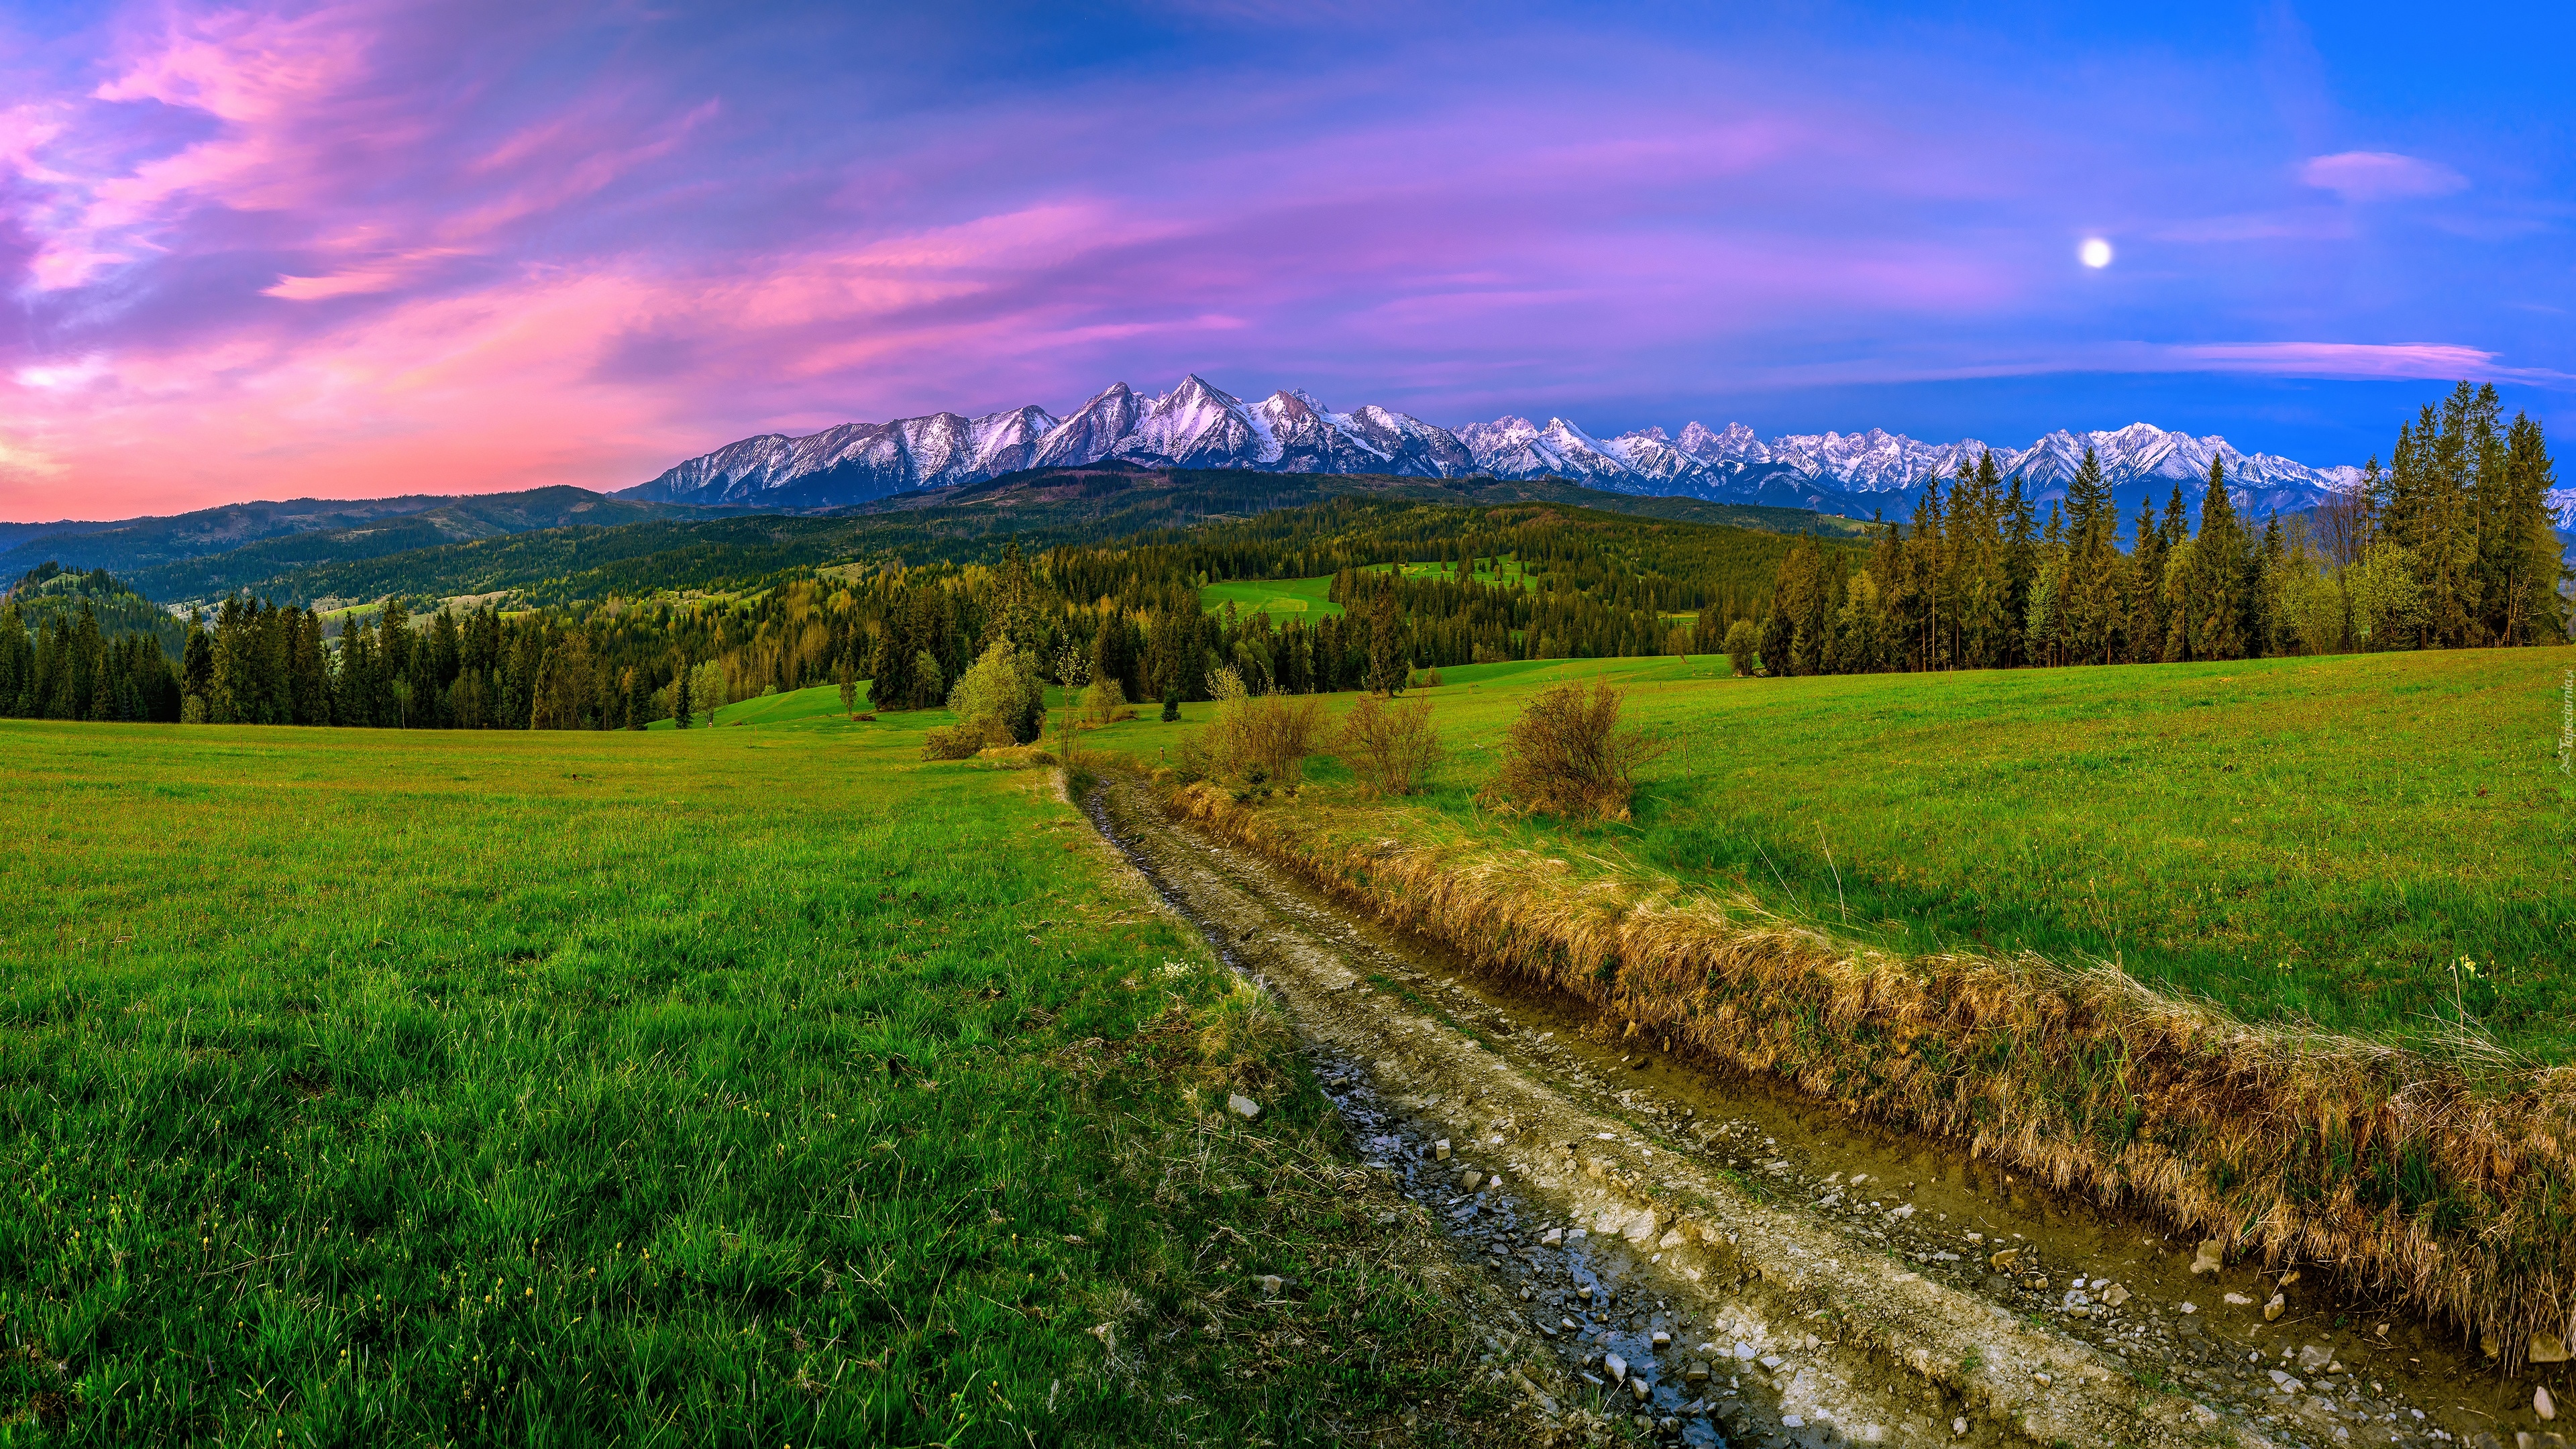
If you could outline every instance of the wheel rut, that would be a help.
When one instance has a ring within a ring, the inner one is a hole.
[[[2013,1179],[1943,1143],[1892,1134],[1774,1090],[1671,1059],[1579,1005],[1480,976],[1443,947],[1360,919],[1294,879],[1171,818],[1153,785],[1122,775],[1099,782],[1080,802],[1099,830],[1228,963],[1278,1000],[1367,1163],[1440,1219],[1461,1259],[1484,1267],[1518,1310],[1492,1327],[1498,1352],[1540,1341],[1564,1372],[1547,1386],[1524,1379],[1535,1413],[1572,1430],[1618,1427],[1668,1442],[1707,1445],[1985,1444],[2298,1445],[2562,1442],[2534,1416],[2529,1388],[2476,1368],[2418,1326],[2244,1265],[2193,1273],[2194,1248]]]

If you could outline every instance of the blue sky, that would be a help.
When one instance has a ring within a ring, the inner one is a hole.
[[[256,496],[629,484],[736,436],[949,409],[1070,408],[1113,379],[1156,390],[1194,370],[1245,396],[1301,385],[1339,408],[1382,402],[1452,426],[1508,412],[1569,417],[1594,432],[1742,420],[1764,434],[1870,428],[2020,445],[2045,429],[2155,422],[2324,465],[2385,452],[2399,422],[2461,375],[2491,380],[2561,436],[2576,428],[2576,113],[2562,69],[2576,32],[2569,8],[1771,6],[1748,18],[1697,7],[1214,3],[1093,8],[401,5],[15,7],[0,22],[0,254],[13,314],[0,330],[0,517],[98,516]]]

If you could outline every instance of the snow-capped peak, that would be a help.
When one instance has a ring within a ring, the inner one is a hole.
[[[834,427],[812,435],[761,434],[679,464],[630,495],[702,503],[847,503],[986,478],[1027,467],[1082,466],[1113,458],[1150,465],[1447,478],[1481,472],[1511,478],[1559,477],[1604,490],[1766,502],[1867,516],[1888,510],[1888,498],[1974,467],[1990,451],[2003,476],[2017,477],[2035,503],[2061,496],[2090,447],[2115,493],[2129,497],[2191,487],[2218,458],[2243,505],[2294,509],[2359,485],[2359,469],[2317,468],[2278,456],[2241,453],[2223,438],[2168,431],[2140,421],[2111,431],[2053,430],[2021,449],[1993,448],[1974,438],[1936,445],[1879,429],[1761,437],[1740,421],[1716,429],[1692,420],[1673,435],[1654,425],[1601,439],[1561,415],[1540,424],[1516,414],[1451,430],[1376,404],[1338,413],[1303,389],[1280,389],[1250,405],[1192,372],[1161,396],[1145,397],[1116,382],[1061,419],[1033,404],[969,419],[954,413]],[[2576,488],[2551,499],[2567,523],[2576,526]]]

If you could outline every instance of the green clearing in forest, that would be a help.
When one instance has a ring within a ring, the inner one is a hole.
[[[1262,580],[1233,580],[1206,584],[1200,588],[1201,603],[1210,612],[1220,612],[1231,602],[1240,614],[1269,613],[1277,623],[1292,618],[1315,620],[1343,615],[1344,608],[1326,597],[1333,578],[1329,575],[1310,578]]]
[[[2263,1019],[2304,1017],[2333,1029],[2404,1039],[2465,1015],[2509,1047],[2554,1061],[2576,1057],[2575,807],[2556,758],[2565,650],[2507,650],[2003,672],[1736,681],[1721,658],[1519,662],[1449,668],[1431,695],[1451,757],[1420,804],[1448,828],[1557,853],[1588,852],[1754,896],[1790,916],[1875,944],[1916,952],[1958,945],[2032,949],[2060,960],[2115,959],[2140,978]],[[1599,673],[1630,690],[1629,717],[1677,743],[1647,774],[1633,823],[1570,831],[1547,822],[1513,823],[1473,805],[1509,723],[1539,687]],[[1141,718],[1090,737],[1153,763],[1209,708],[1193,704],[1177,726]],[[1338,764],[1314,761],[1305,808],[1326,806],[1352,789]]]
[[[918,762],[931,713],[853,725],[827,689],[734,706],[750,725],[675,733],[436,732],[0,723],[0,820],[14,846],[0,889],[0,1168],[16,1186],[0,1214],[0,1323],[0,1419],[87,1443],[701,1445],[1343,1442],[1431,1400],[1423,1435],[1499,1421],[1456,1308],[1386,1252],[1373,1197],[1345,1195],[1330,1116],[1275,1025],[1196,942],[1137,897],[1047,774]],[[1253,1092],[1269,1109],[1250,1127],[1220,1111],[1227,1090]],[[1260,1302],[1260,1273],[1295,1284],[1284,1302]]]
[[[1270,613],[1278,623],[1294,617],[1311,621],[1345,614],[1344,606],[1327,598],[1333,579],[1331,574],[1306,578],[1221,581],[1200,586],[1201,605],[1210,612],[1220,612],[1231,602],[1241,614]],[[1487,584],[1517,582],[1524,574],[1518,559],[1507,557],[1500,560],[1480,560],[1474,576]],[[1400,565],[1406,577],[1456,577],[1460,566],[1453,562],[1417,562]],[[1376,565],[1365,572],[1387,572],[1397,565]]]

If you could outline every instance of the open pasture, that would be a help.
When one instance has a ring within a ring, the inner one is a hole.
[[[2139,978],[2259,1020],[2306,1018],[2328,1028],[2399,1040],[2470,1025],[2511,1050],[2557,1061],[2576,1053],[2569,967],[2576,959],[2576,832],[2556,753],[2564,652],[2476,651],[2043,671],[1735,681],[1723,658],[1536,661],[1449,668],[1431,696],[1449,760],[1410,810],[1415,825],[1752,895],[1775,911],[1841,935],[1905,951],[2026,948],[2060,960],[2114,959]],[[1628,718],[1675,743],[1647,772],[1633,821],[1584,830],[1509,818],[1477,803],[1509,723],[1540,687],[1599,675],[1629,691]],[[1154,764],[1208,707],[1192,705],[1179,726],[1138,719],[1090,737]],[[1345,771],[1318,760],[1302,810],[1356,802]]]
[[[85,1443],[740,1445],[1342,1442],[1432,1397],[1429,1438],[1488,1413],[1456,1315],[1335,1159],[1330,1120],[1256,1000],[1133,891],[1046,775],[917,763],[926,716],[851,725],[828,689],[736,705],[749,726],[673,733],[470,733],[0,724],[0,818],[15,844],[0,890],[0,1162],[16,1187],[0,1215],[0,1421]],[[1266,1104],[1257,1125],[1221,1112],[1229,1090]],[[1275,1272],[1296,1286],[1270,1301],[1252,1280]]]

